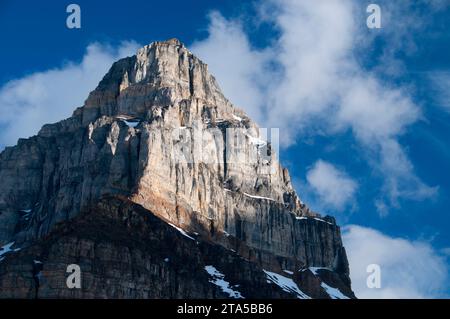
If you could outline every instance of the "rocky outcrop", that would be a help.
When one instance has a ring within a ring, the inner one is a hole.
[[[61,224],[66,227],[79,221],[81,212],[92,211],[103,197],[124,198],[164,221],[173,224],[191,234],[197,233],[203,244],[225,252],[231,249],[255,267],[277,274],[294,274],[309,267],[320,267],[336,275],[332,281],[346,288],[346,296],[351,296],[348,265],[338,226],[332,217],[322,217],[310,211],[300,200],[291,183],[288,171],[277,162],[275,145],[264,138],[264,132],[241,110],[232,105],[223,95],[207,67],[176,39],[163,42],[155,42],[139,50],[137,55],[117,61],[82,106],[76,110],[71,118],[55,124],[45,125],[37,136],[19,140],[18,145],[4,150],[0,156],[0,245],[12,242],[21,247],[38,247],[45,239],[59,237],[55,231]],[[144,293],[146,282],[134,294],[118,293],[116,297],[158,297]],[[161,291],[159,297],[180,297],[189,290],[187,282],[186,289],[178,287],[180,292],[164,295]],[[132,261],[116,273],[131,271],[134,267]],[[99,291],[79,296],[86,297],[107,296]],[[215,297],[214,293],[205,290],[202,297]],[[124,246],[116,247],[111,242],[110,251],[122,250]],[[323,293],[320,283],[311,284]],[[315,293],[312,288],[310,296],[326,296]],[[89,229],[95,233],[95,222]]]

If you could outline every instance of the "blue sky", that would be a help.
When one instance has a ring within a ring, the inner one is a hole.
[[[289,170],[301,198],[316,211],[336,216],[343,228],[354,274],[352,278],[357,295],[375,297],[449,297],[448,265],[450,250],[450,155],[448,137],[450,133],[450,2],[445,0],[399,1],[373,1],[381,6],[382,29],[367,29],[366,22],[368,1],[329,1],[322,3],[311,1],[193,1],[75,1],[81,8],[81,29],[69,29],[65,27],[67,1],[42,1],[35,3],[5,0],[0,2],[0,28],[2,35],[0,86],[0,109],[5,116],[0,122],[3,131],[0,144],[12,144],[26,127],[25,137],[46,121],[52,122],[70,115],[70,111],[80,106],[110,63],[121,56],[131,54],[139,45],[174,37],[179,38],[207,63],[231,101],[244,109],[263,126],[279,127],[282,138],[281,161]],[[364,289],[365,264],[380,263],[386,279],[383,290]],[[414,280],[414,276],[423,276],[424,281]],[[398,245],[400,251],[392,251]]]

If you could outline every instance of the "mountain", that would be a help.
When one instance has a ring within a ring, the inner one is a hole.
[[[138,50],[137,55],[116,61],[94,91],[90,93],[84,105],[76,109],[71,117],[55,124],[44,125],[37,136],[19,140],[16,146],[6,148],[0,155],[0,296],[6,298],[316,298],[354,298],[350,283],[348,263],[339,228],[332,216],[322,217],[308,209],[295,192],[288,171],[278,163],[273,144],[249,117],[225,98],[207,66],[175,38],[164,42],[155,42]],[[66,284],[68,264],[78,264],[81,270],[81,288],[69,289]]]

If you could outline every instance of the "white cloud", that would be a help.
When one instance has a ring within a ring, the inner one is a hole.
[[[340,211],[342,210],[354,202],[354,198],[357,187],[357,183],[349,177],[343,172],[340,171],[331,164],[323,161],[324,160],[318,160],[314,165],[307,173],[306,178],[310,188],[319,197],[319,201],[326,206]]]
[[[394,1],[388,0],[379,0],[376,2],[380,5],[382,12],[382,28],[377,30],[377,32],[366,32],[364,35],[365,38],[369,37],[374,38],[381,37],[384,42],[389,44],[382,47],[382,53],[370,57],[375,59],[373,65],[376,70],[389,76],[400,76],[407,72],[407,68],[400,57],[407,55],[411,56],[419,51],[420,43],[417,44],[416,35],[434,22],[436,12],[447,9],[450,5],[449,0],[423,0],[419,2],[416,0],[398,0]],[[371,41],[366,41],[365,49],[370,50],[372,43]]]
[[[355,225],[349,225],[343,229],[343,239],[350,265],[350,274],[354,291],[358,298],[433,298],[446,297],[448,270],[444,259],[427,242],[415,241],[390,237],[376,230]],[[381,288],[367,288],[366,281],[369,275],[366,271],[369,264],[378,264],[381,269]]]
[[[305,135],[323,134],[336,135],[350,130],[361,147],[362,151],[378,174],[384,177],[383,193],[378,200],[378,204],[383,203],[386,212],[397,205],[400,198],[419,200],[436,195],[437,189],[424,184],[415,174],[413,166],[398,138],[406,132],[410,125],[421,119],[421,110],[413,101],[408,88],[392,85],[384,81],[374,72],[367,71],[354,56],[366,48],[372,39],[364,41],[361,27],[361,10],[365,13],[365,7],[356,0],[316,2],[288,0],[266,0],[258,8],[260,22],[268,21],[278,30],[278,37],[267,47],[261,50],[250,47],[248,37],[239,20],[227,20],[217,13],[211,14],[208,38],[195,42],[192,50],[210,64],[210,69],[217,77],[227,97],[250,113],[264,127],[280,127],[281,146],[289,146]]]
[[[120,46],[116,47],[94,43],[88,46],[85,54],[80,63],[69,62],[58,68],[35,73],[19,79],[12,80],[0,88],[0,112],[2,116],[0,120],[2,131],[0,135],[0,145],[11,145],[16,143],[19,137],[28,137],[37,133],[43,124],[55,122],[69,117],[75,108],[81,106],[91,90],[95,88],[114,61],[122,57],[134,54],[139,45],[133,42],[123,42]]]
[[[202,41],[194,42],[190,47],[195,53],[201,57],[206,57],[205,61],[211,68],[213,75],[219,75],[220,79],[221,87],[227,98],[234,102],[240,107],[245,107],[251,117],[258,122],[263,119],[260,108],[264,103],[265,96],[261,90],[263,81],[272,81],[265,71],[266,67],[265,64],[268,60],[269,51],[263,51],[252,50],[247,37],[243,31],[240,22],[236,20],[229,21],[224,18],[217,12],[212,12],[209,17],[211,22],[208,28],[209,35],[207,41]]]

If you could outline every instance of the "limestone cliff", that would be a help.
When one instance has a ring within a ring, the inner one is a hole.
[[[64,273],[57,272],[73,260],[94,260],[106,267],[109,261],[115,280],[110,281],[118,293],[107,294],[108,287],[75,293],[63,290],[39,289],[41,297],[120,297],[125,298],[154,297],[220,297],[204,270],[200,277],[173,281],[191,266],[197,269],[215,264],[212,254],[238,285],[246,281],[246,297],[287,297],[275,290],[263,295],[250,286],[258,287],[279,276],[293,281],[312,297],[329,297],[327,287],[338,287],[345,296],[354,297],[350,287],[348,263],[338,227],[332,217],[322,217],[312,212],[301,202],[291,183],[288,171],[278,163],[274,145],[268,141],[255,123],[241,110],[232,105],[223,95],[213,76],[208,73],[208,67],[176,39],[163,42],[156,42],[142,48],[133,56],[116,61],[82,107],[75,110],[72,117],[58,123],[45,125],[37,136],[20,140],[16,146],[5,149],[0,155],[0,245],[9,248],[0,252],[0,297],[17,296],[30,298],[35,282],[23,263],[29,263],[34,253],[43,259],[43,272],[48,281],[61,286]],[[152,264],[154,258],[176,253],[175,259],[196,258],[184,271],[182,262],[175,271],[159,260],[150,278],[143,281],[132,270]],[[174,242],[176,252],[164,244],[149,246],[145,236],[167,240],[175,236],[167,229],[169,223],[189,235]],[[101,242],[108,253],[127,257],[122,266],[116,268],[112,259],[97,257],[95,248]],[[122,225],[130,211],[122,212],[124,203],[138,209],[141,226]],[[120,242],[112,235],[99,236],[109,226],[122,236],[132,236],[128,241]],[[156,234],[143,234],[147,218],[158,221]],[[236,266],[236,273],[249,267],[248,277],[232,273],[231,263]],[[107,275],[90,267],[90,274],[96,278]],[[196,281],[202,288],[191,295],[189,291]],[[18,278],[23,282],[30,280],[28,288],[17,286]],[[91,246],[92,254],[80,249],[84,245]],[[95,209],[102,211],[116,212],[106,217]],[[149,256],[138,258],[134,254],[149,252]],[[153,285],[161,288],[150,293],[148,287]],[[163,293],[165,285],[172,288],[171,293]],[[189,243],[194,236],[200,246]],[[67,248],[78,253],[62,252]],[[54,248],[60,255],[50,253]],[[16,252],[11,247],[22,249]]]

